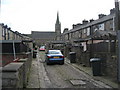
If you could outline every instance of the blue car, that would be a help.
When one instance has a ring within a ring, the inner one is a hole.
[[[64,56],[61,52],[60,50],[48,50],[48,52],[46,54],[46,64],[48,65],[54,63],[58,63],[62,65],[63,63],[64,65]]]

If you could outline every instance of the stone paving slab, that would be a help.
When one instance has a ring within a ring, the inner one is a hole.
[[[28,83],[27,88],[40,88],[40,83],[38,77],[39,79],[38,72],[38,68],[37,59],[33,59],[32,62],[30,73]]]
[[[38,59],[38,64],[39,72],[38,70],[39,76],[39,80],[41,89],[42,88],[53,88],[50,86],[52,86],[48,76],[47,75],[46,70],[45,72],[45,68],[43,64],[44,63],[40,63],[41,59]]]
[[[85,82],[81,80],[70,80],[70,82],[74,85],[82,85],[80,86],[86,85],[86,82]]]
[[[50,81],[45,70],[45,68],[43,64],[42,62],[41,64],[42,60],[41,60],[39,55],[37,55],[37,58],[32,60],[32,64],[30,73],[28,83],[27,88],[53,88],[50,86],[52,86]]]

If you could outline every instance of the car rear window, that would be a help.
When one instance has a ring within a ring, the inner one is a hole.
[[[49,54],[62,54],[58,51],[49,51]]]
[[[45,46],[41,46],[40,48],[45,48]]]

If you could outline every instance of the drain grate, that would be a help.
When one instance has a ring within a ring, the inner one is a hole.
[[[69,81],[73,84],[72,85],[76,86],[77,85],[83,86],[86,85],[86,82],[82,80],[71,80]]]

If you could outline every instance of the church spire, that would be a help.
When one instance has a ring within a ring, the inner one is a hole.
[[[57,35],[60,35],[61,33],[61,24],[59,20],[59,13],[57,11],[57,17],[55,27],[55,31]]]
[[[57,12],[57,17],[56,24],[60,24],[59,19],[59,12]]]

